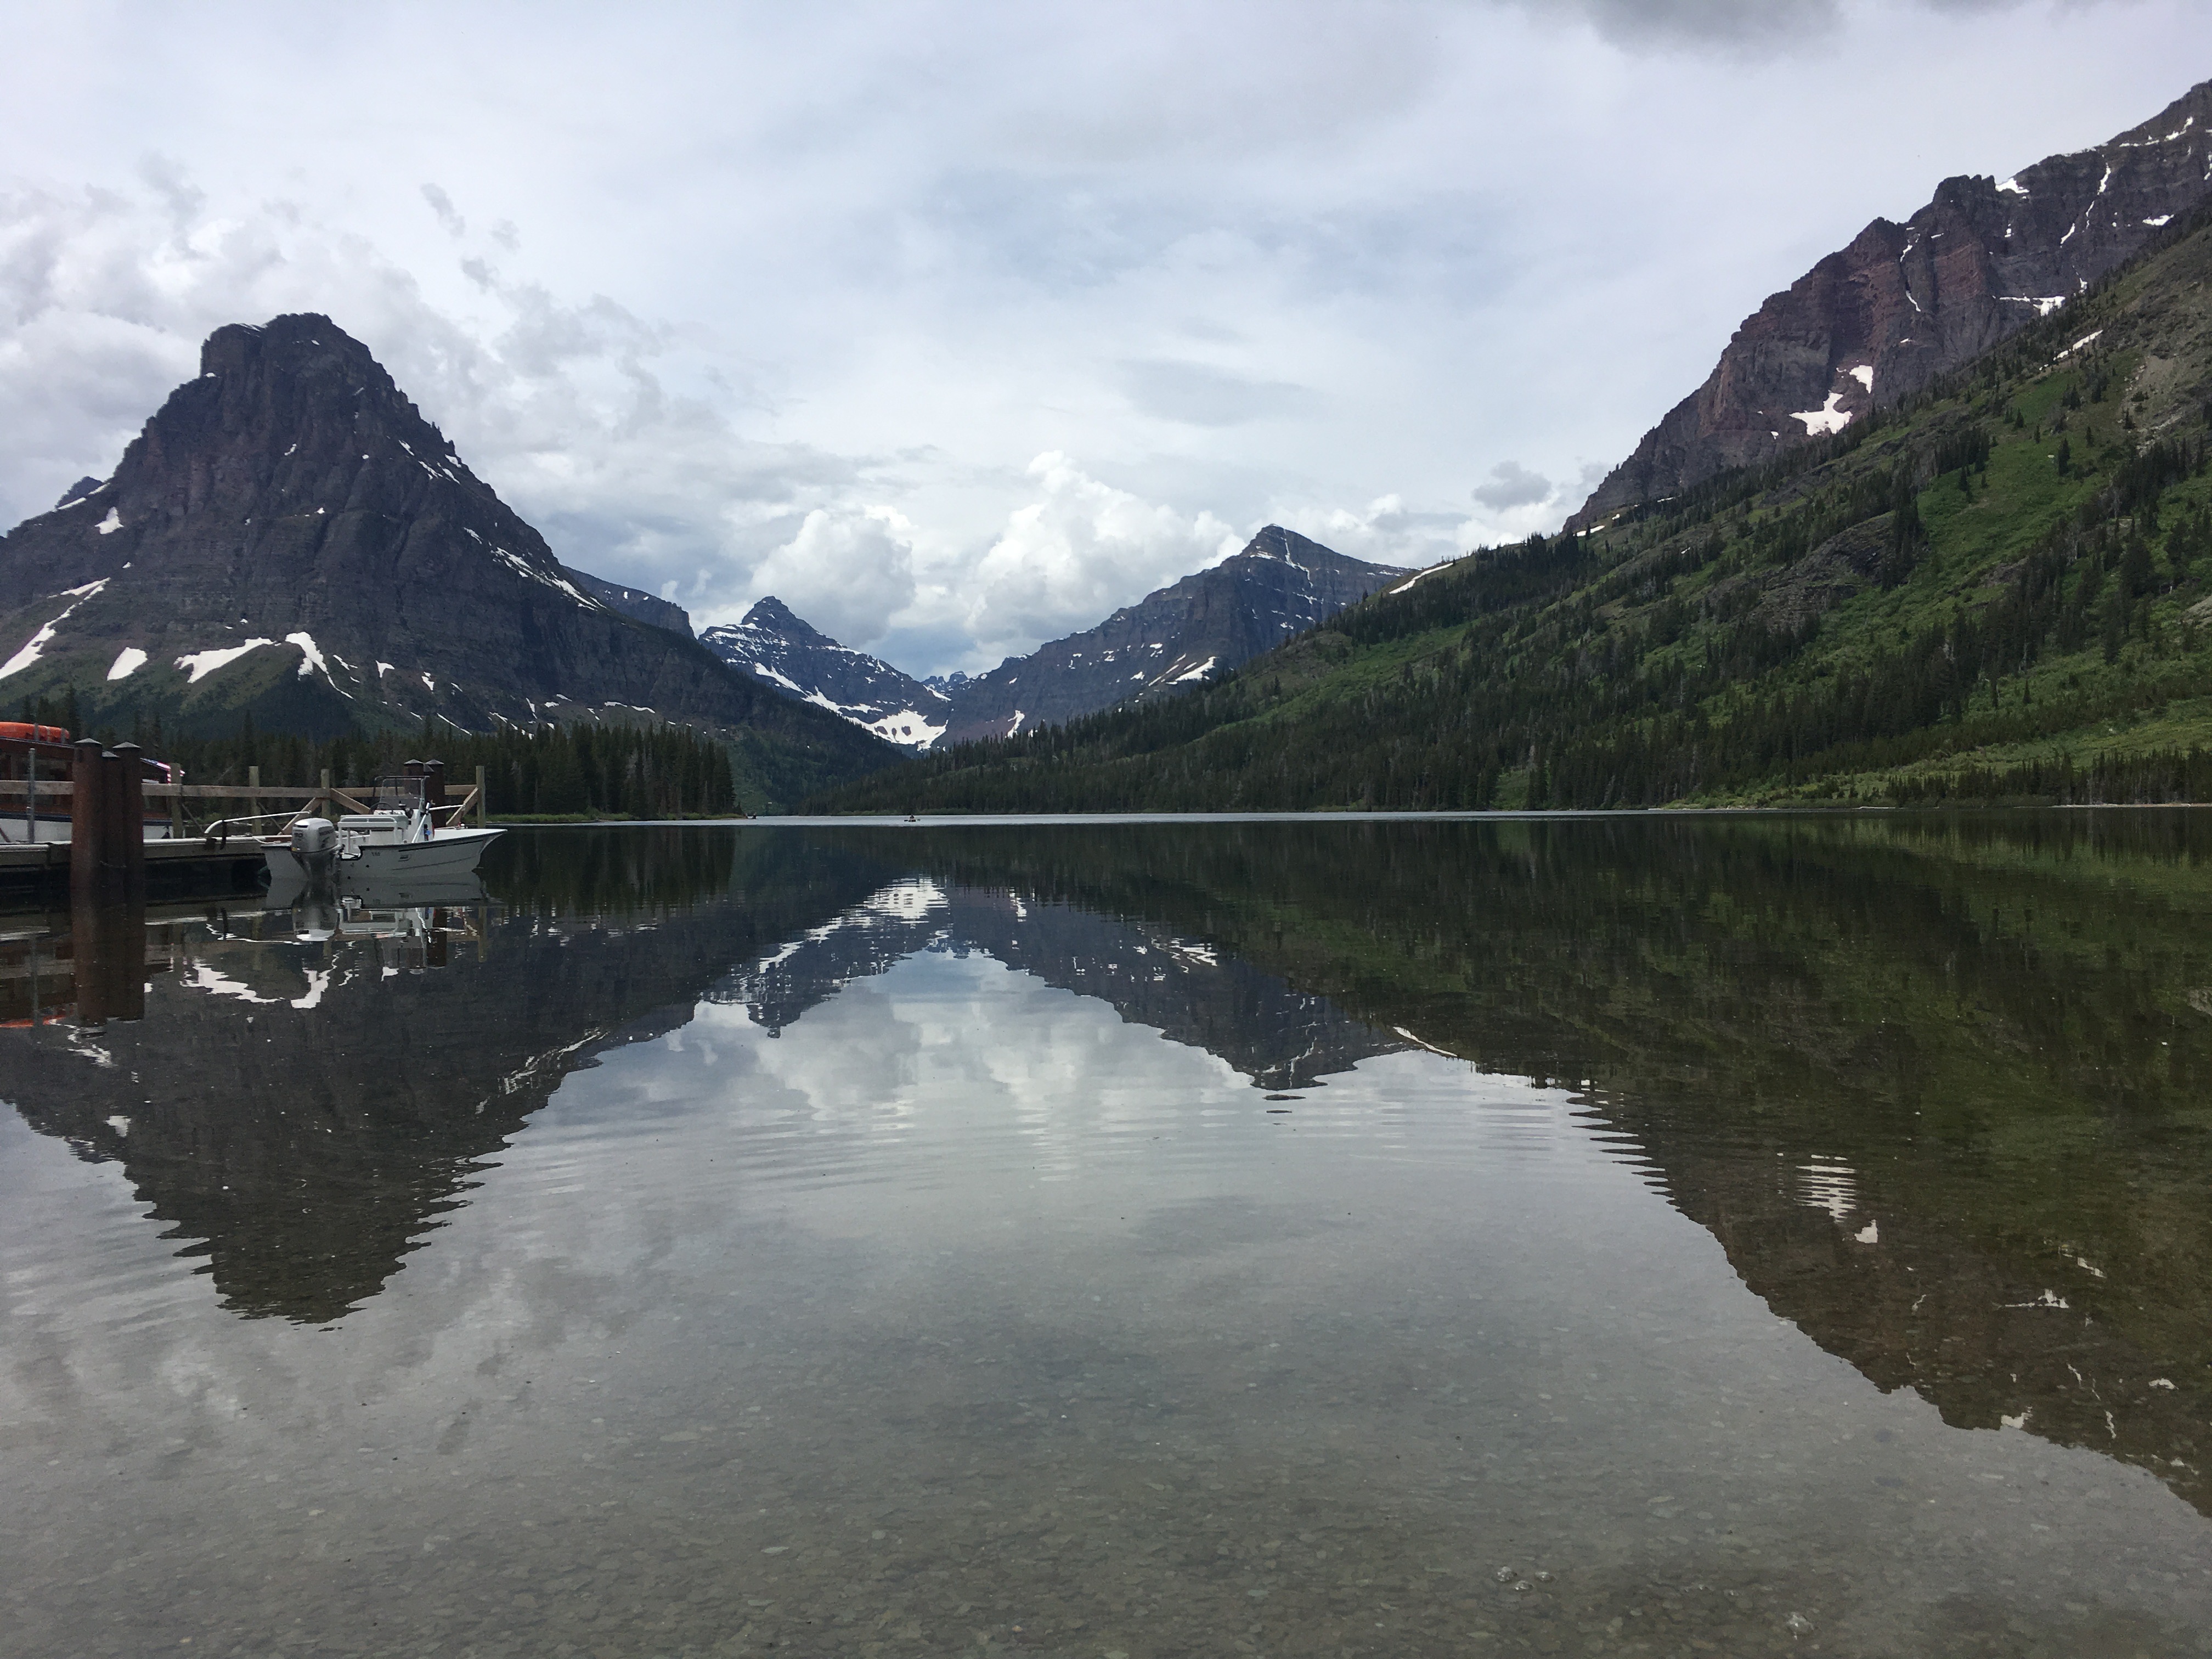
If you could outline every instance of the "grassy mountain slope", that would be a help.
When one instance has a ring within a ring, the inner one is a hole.
[[[1133,810],[1606,806],[1672,803],[1920,802],[1953,799],[2212,799],[2212,482],[2205,475],[2212,355],[2212,231],[2200,215],[2113,276],[1924,394],[1761,467],[1727,475],[1676,499],[1618,514],[1591,532],[1479,551],[1398,594],[1371,597],[1193,697],[946,751],[815,799],[826,810]]]

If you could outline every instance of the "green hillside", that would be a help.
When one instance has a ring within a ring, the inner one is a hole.
[[[2212,367],[2212,229],[2200,215],[2105,283],[2042,319],[1932,391],[1765,466],[1723,477],[1682,497],[1622,513],[1592,532],[1480,550],[1395,593],[1375,596],[1192,696],[949,750],[814,798],[818,811],[967,811],[1514,808],[1802,802],[1924,804],[1957,799],[2212,800],[2212,481],[2205,474]]]

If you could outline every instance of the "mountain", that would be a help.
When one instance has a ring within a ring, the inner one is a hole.
[[[732,667],[786,695],[830,711],[893,744],[913,750],[925,750],[945,732],[953,704],[945,693],[873,657],[844,646],[812,629],[772,595],[758,600],[738,623],[711,628],[702,638],[705,646]]]
[[[755,799],[777,799],[882,764],[893,752],[835,719],[744,684],[696,641],[624,615],[570,576],[540,536],[477,478],[363,347],[321,315],[301,314],[217,330],[203,346],[200,375],[177,389],[129,447],[113,475],[0,540],[0,699],[33,698],[74,688],[88,724],[120,725],[157,714],[174,730],[229,732],[247,714],[263,729],[327,735],[442,717],[465,727],[573,717],[659,718],[702,724],[732,737]]]
[[[1624,807],[1670,803],[1909,805],[1951,800],[2212,800],[2212,208],[2094,289],[1896,407],[1876,408],[1835,433],[1593,529],[1486,550],[1370,597],[1184,700],[1110,710],[1073,726],[941,751],[811,800],[811,810],[1109,811]]]
[[[591,597],[621,615],[690,637],[694,633],[689,612],[668,600],[563,565],[565,575]]]
[[[969,680],[957,690],[947,743],[1008,736],[1027,728],[1060,723],[1122,703],[1173,696],[1229,671],[1409,572],[1352,559],[1282,527],[1268,525],[1237,555],[1125,607],[1091,629],[1050,642]]]
[[[1955,176],[1939,185],[1931,201],[1901,226],[1880,217],[1741,324],[1706,381],[1646,434],[1632,455],[1610,473],[1569,525],[1585,531],[1624,508],[1668,498],[1739,465],[1762,463],[1881,408],[1895,406],[2041,318],[2059,310],[2212,198],[2212,81],[2197,85],[2155,118],[2095,149],[2048,158],[2008,179]]]
[[[916,750],[1067,720],[1118,704],[1176,695],[1223,672],[1408,572],[1347,558],[1292,532],[1270,526],[1235,556],[1119,611],[1095,629],[1052,642],[981,676],[954,675],[922,680],[821,635],[772,596],[758,601],[738,623],[708,629],[702,639],[721,659],[794,697],[833,712],[887,740]]]

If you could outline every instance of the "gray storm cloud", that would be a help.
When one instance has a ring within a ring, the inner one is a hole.
[[[424,183],[421,188],[421,193],[441,226],[450,235],[458,238],[466,235],[466,222],[457,210],[447,192],[435,183]]]
[[[1549,479],[1531,471],[1516,461],[1508,459],[1492,467],[1490,483],[1476,487],[1470,494],[1476,501],[1498,513],[1547,501],[1555,488]]]
[[[1675,46],[1715,47],[1756,53],[1808,45],[1833,34],[1847,18],[1844,0],[1509,0],[1537,13],[1577,16],[1589,21],[1605,38],[1628,47]],[[1936,14],[1966,15],[2018,9],[2033,0],[1907,0],[1910,7]]]

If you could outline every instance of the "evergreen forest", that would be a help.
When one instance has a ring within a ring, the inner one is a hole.
[[[337,787],[358,789],[401,770],[407,760],[444,761],[450,797],[456,799],[472,785],[477,767],[484,768],[490,813],[498,817],[665,819],[728,816],[741,810],[728,746],[686,726],[574,722],[472,732],[433,717],[409,733],[388,730],[324,738],[257,731],[250,717],[228,738],[167,734],[158,719],[142,718],[128,733],[106,728],[93,733],[107,744],[128,739],[181,769],[187,784],[246,786],[256,768],[264,786],[312,787],[326,770]],[[25,702],[20,717],[76,731],[73,695]],[[195,800],[190,811],[204,818],[236,809]]]

